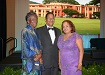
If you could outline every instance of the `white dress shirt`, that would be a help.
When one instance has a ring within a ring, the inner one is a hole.
[[[53,44],[54,44],[55,38],[55,31],[51,29],[47,31],[49,32],[52,43]],[[52,27],[49,27],[47,24],[47,28],[50,28]],[[52,28],[54,28],[53,26]]]

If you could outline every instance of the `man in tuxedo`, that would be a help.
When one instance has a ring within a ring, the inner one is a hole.
[[[45,17],[45,22],[47,23],[43,26],[39,28],[37,28],[37,32],[39,35],[43,49],[43,55],[42,53],[43,63],[45,68],[42,73],[42,75],[58,75],[58,51],[57,42],[58,38],[61,33],[59,29],[53,26],[55,19],[54,14],[52,12],[48,12]]]

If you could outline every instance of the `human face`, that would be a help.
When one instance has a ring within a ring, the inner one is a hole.
[[[63,24],[63,32],[66,34],[71,33],[72,28],[70,27],[69,23],[65,22]]]
[[[34,29],[37,25],[38,21],[38,19],[35,15],[31,15],[28,20],[29,25]]]
[[[54,16],[52,14],[48,14],[48,15],[46,19],[46,24],[50,27],[52,27],[54,23]]]

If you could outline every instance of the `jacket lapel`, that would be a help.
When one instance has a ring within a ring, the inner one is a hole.
[[[55,36],[54,45],[57,40],[57,31],[55,27],[54,26]]]
[[[48,31],[46,24],[44,27],[44,31],[45,35],[47,41],[50,41],[51,45],[52,43],[49,32]]]

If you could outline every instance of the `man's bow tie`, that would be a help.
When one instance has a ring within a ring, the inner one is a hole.
[[[54,28],[48,28],[48,30],[54,30]]]

